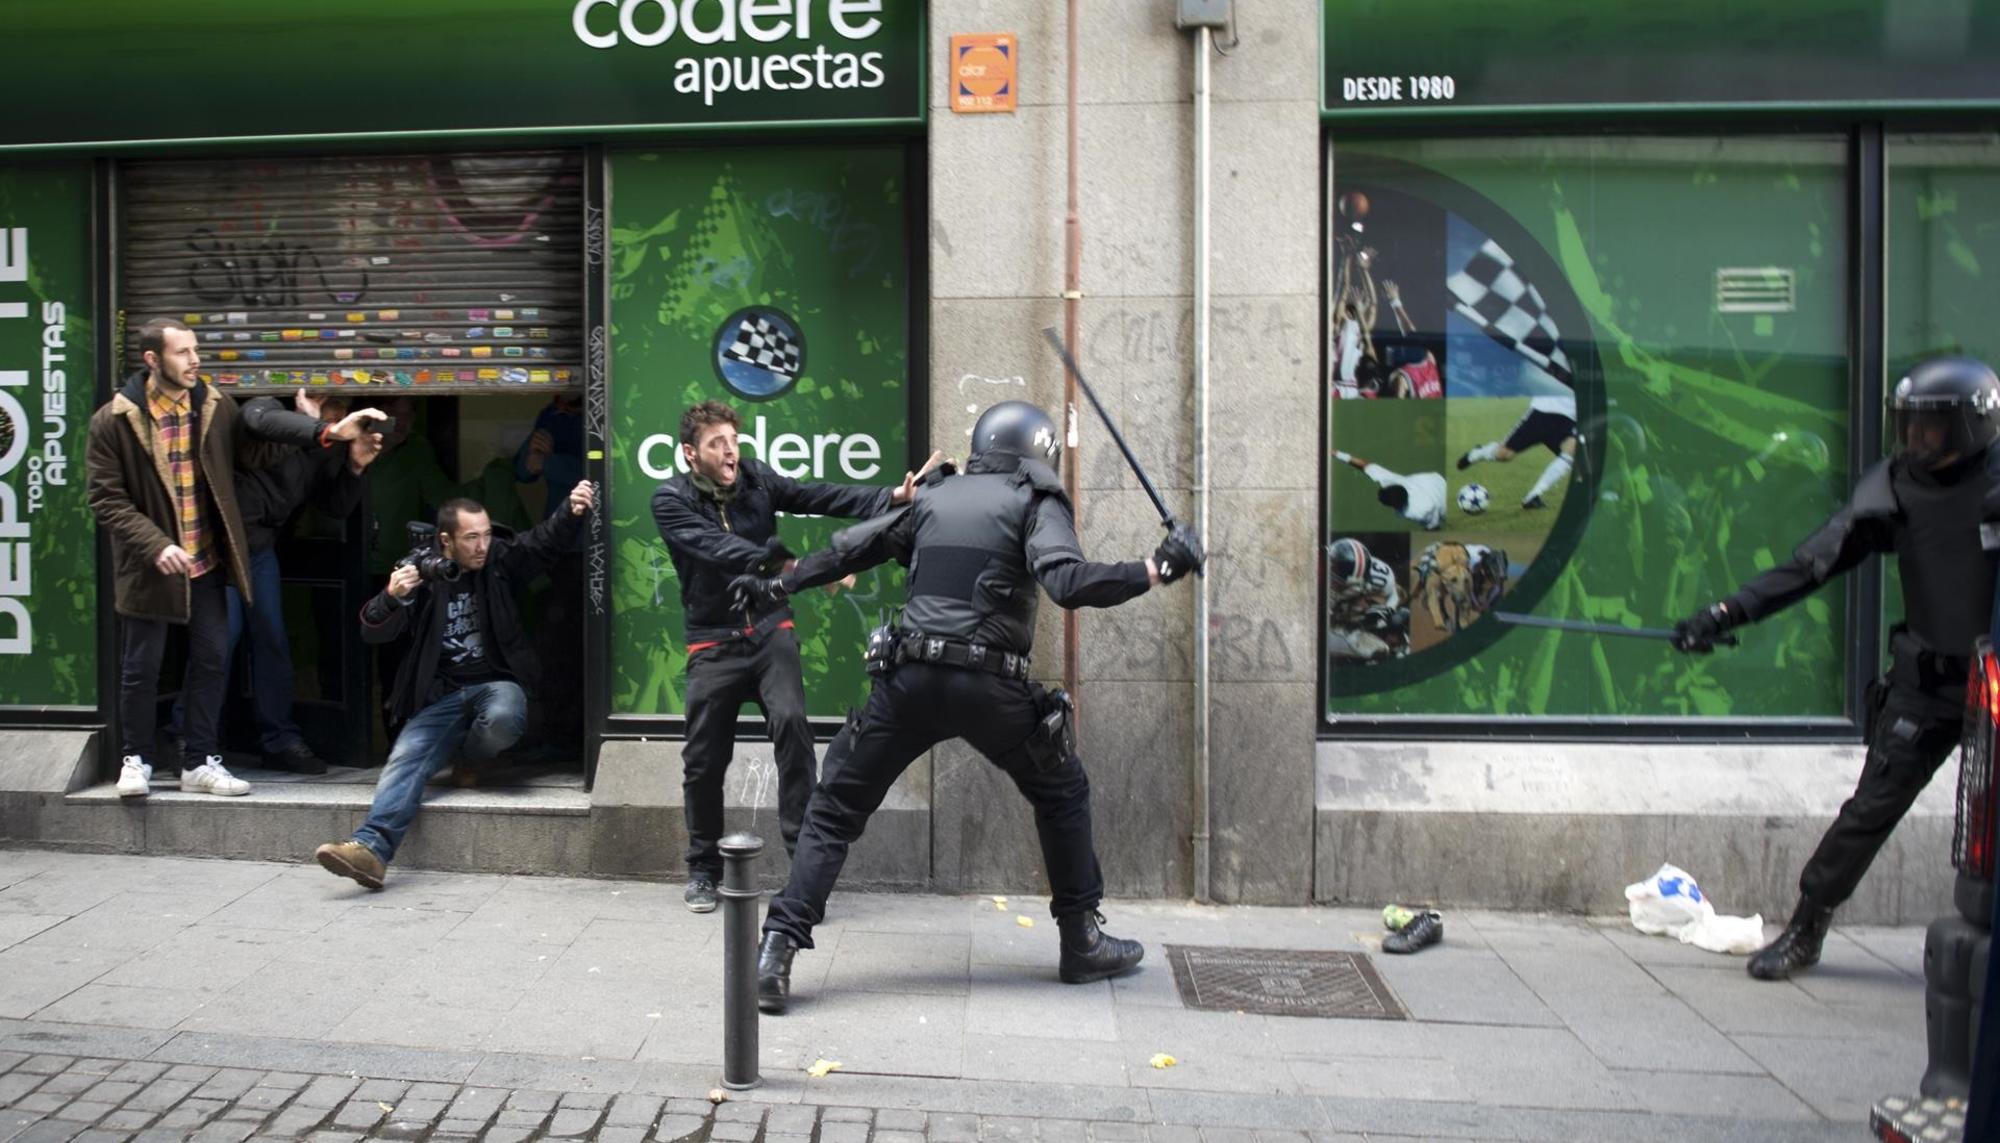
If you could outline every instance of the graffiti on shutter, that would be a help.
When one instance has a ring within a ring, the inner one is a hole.
[[[155,316],[181,319],[198,334],[204,380],[253,390],[349,384],[434,387],[442,391],[536,385],[580,387],[583,379],[582,290],[584,268],[581,160],[579,151],[134,162],[122,166],[118,261],[127,368],[139,368],[136,329]]]

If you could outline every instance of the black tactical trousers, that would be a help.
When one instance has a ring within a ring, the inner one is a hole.
[[[1088,780],[1074,752],[1060,752],[1046,768],[1035,763],[1027,746],[1038,730],[1037,691],[1028,682],[957,668],[907,662],[876,682],[864,710],[844,727],[828,751],[823,779],[813,794],[785,889],[772,901],[764,929],[784,933],[801,948],[812,948],[811,929],[819,923],[850,848],[895,781],[913,760],[940,741],[959,736],[1007,774],[1032,806],[1052,894],[1050,914],[1059,917],[1094,909],[1102,900],[1103,880],[1093,845]]]
[[[1939,658],[1898,645],[1890,672],[1871,689],[1868,748],[1859,783],[1801,872],[1800,891],[1818,905],[1833,908],[1850,897],[1890,834],[1960,740],[1968,664],[1963,660]]]
[[[767,719],[777,773],[780,829],[789,854],[795,848],[803,815],[815,782],[816,763],[810,726],[807,720],[798,645],[792,629],[781,628],[755,638],[737,638],[695,653],[687,666],[687,723],[683,759],[684,813],[688,832],[687,865],[690,872],[707,872],[719,879],[723,865],[718,846],[724,830],[724,779],[734,751],[738,715],[743,704],[756,701]]]

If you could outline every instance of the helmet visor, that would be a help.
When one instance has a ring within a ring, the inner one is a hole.
[[[1890,422],[1894,450],[1921,465],[1937,465],[1974,453],[1992,438],[1986,416],[1961,401],[1933,404],[1913,401],[1900,403],[1891,411]]]

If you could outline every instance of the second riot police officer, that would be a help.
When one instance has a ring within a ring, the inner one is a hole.
[[[1678,624],[1674,644],[1683,651],[1708,652],[1723,633],[1793,605],[1874,553],[1895,553],[1901,574],[1905,618],[1891,633],[1892,664],[1884,677],[1869,688],[1866,718],[1867,753],[1858,785],[1802,870],[1798,906],[1783,934],[1749,960],[1748,972],[1759,979],[1781,979],[1818,962],[1833,910],[1851,895],[1888,836],[1959,742],[1973,642],[1989,628],[2000,535],[2000,380],[1985,363],[1958,356],[1923,361],[1896,385],[1890,401],[1896,455],[1863,473],[1848,503],[1799,546],[1791,558]]]
[[[759,952],[759,1004],[767,1013],[785,1010],[793,953],[813,946],[812,937],[851,846],[904,768],[940,741],[960,736],[1008,775],[1033,807],[1061,940],[1059,975],[1070,984],[1101,980],[1132,968],[1143,957],[1143,946],[1099,931],[1103,881],[1093,843],[1088,779],[1076,753],[1067,697],[1027,679],[1040,584],[1060,607],[1111,607],[1201,568],[1205,557],[1196,532],[1175,525],[1150,559],[1105,564],[1084,559],[1069,504],[1054,470],[1062,448],[1056,427],[1041,410],[1025,402],[1003,402],[977,421],[965,475],[933,474],[909,506],[836,534],[830,550],[806,557],[780,578],[739,577],[734,586],[756,600],[778,598],[893,559],[908,566],[906,601],[897,623],[872,635],[867,659],[876,676],[869,700],[832,743],[808,808],[787,885],[771,904]]]

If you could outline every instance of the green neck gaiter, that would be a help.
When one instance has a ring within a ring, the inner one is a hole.
[[[732,501],[738,490],[738,484],[722,486],[697,471],[690,470],[689,475],[691,482],[698,491],[711,500],[721,505],[726,505]]]

